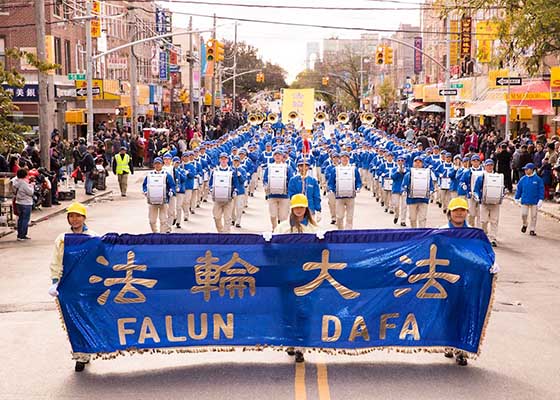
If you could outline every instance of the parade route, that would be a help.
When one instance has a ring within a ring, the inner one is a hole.
[[[0,399],[90,399],[117,396],[122,399],[226,399],[231,398],[268,399],[448,399],[554,399],[560,391],[558,360],[560,356],[559,336],[560,326],[557,261],[560,257],[560,228],[558,220],[541,216],[537,227],[538,237],[521,234],[518,206],[506,200],[502,207],[497,260],[501,267],[493,310],[480,357],[464,368],[438,354],[417,353],[407,354],[381,351],[359,356],[332,356],[313,352],[307,353],[305,363],[296,365],[286,353],[270,350],[227,353],[149,354],[118,357],[112,360],[94,360],[81,375],[74,372],[68,341],[52,299],[47,293],[49,282],[49,264],[55,236],[67,228],[65,215],[59,215],[30,228],[31,242],[16,242],[13,234],[0,239],[3,279],[0,283],[0,330],[4,333],[0,348],[3,359],[0,369]],[[129,197],[111,196],[98,199],[89,205],[88,225],[97,232],[148,233],[147,206],[141,191],[142,172],[130,178]],[[394,228],[391,215],[385,213],[365,189],[357,197],[355,229],[377,229]],[[261,186],[243,216],[242,227],[231,232],[261,232],[271,229]],[[191,220],[175,232],[214,232],[210,203],[203,203]],[[429,206],[428,227],[441,226],[445,221],[444,215],[434,203]],[[323,200],[323,229],[332,229],[327,204]],[[110,176],[108,187],[118,194],[115,176]]]

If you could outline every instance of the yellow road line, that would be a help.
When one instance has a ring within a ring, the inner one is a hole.
[[[305,376],[305,363],[296,363],[295,368],[295,400],[306,400]]]
[[[323,363],[319,363],[317,366],[317,380],[318,386],[319,400],[330,400],[330,391],[328,381],[327,365]]]

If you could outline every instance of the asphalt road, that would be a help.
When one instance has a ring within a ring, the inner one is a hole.
[[[560,399],[560,305],[558,268],[560,256],[560,222],[540,215],[537,228],[538,238],[520,233],[520,208],[507,200],[502,207],[497,259],[501,266],[494,307],[480,357],[464,368],[438,354],[407,354],[376,352],[361,356],[330,356],[312,353],[306,355],[306,362],[296,366],[290,357],[277,351],[162,355],[138,355],[95,361],[82,374],[74,373],[68,342],[52,300],[48,295],[49,277],[48,267],[55,237],[67,228],[65,215],[57,216],[30,229],[31,242],[19,243],[13,234],[0,239],[2,278],[0,282],[0,355],[0,399],[95,399],[99,398],[142,399],[440,399]],[[108,232],[149,233],[146,203],[140,191],[142,175],[135,174],[129,183],[130,195],[126,198],[117,197],[96,201],[89,208],[88,226],[101,235]],[[395,228],[391,216],[385,213],[366,191],[362,191],[357,200],[355,228]],[[239,232],[261,232],[269,229],[269,220],[263,194],[260,190],[255,198],[251,198]],[[204,203],[181,232],[214,232],[210,203]],[[437,227],[446,222],[441,210],[431,204],[428,221],[429,226]],[[325,201],[322,226],[329,228],[328,208]],[[111,175],[109,185],[116,188],[116,179]]]

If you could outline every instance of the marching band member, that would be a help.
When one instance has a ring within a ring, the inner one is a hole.
[[[215,225],[218,233],[229,233],[231,229],[233,201],[233,199],[237,194],[236,189],[239,185],[239,179],[242,179],[241,172],[234,173],[234,171],[229,165],[229,158],[227,153],[221,152],[219,158],[219,163],[218,167],[214,169],[209,183],[213,201],[214,202],[212,214],[215,221]]]
[[[504,178],[502,174],[494,174],[494,162],[491,158],[484,161],[485,173],[476,179],[473,195],[474,199],[480,203],[480,219],[482,228],[488,236],[492,246],[497,247],[497,236],[500,212],[500,207],[504,193]],[[490,229],[487,228],[490,222]]]
[[[328,184],[331,174],[335,173],[337,167],[340,161],[340,157],[338,153],[333,151],[331,154],[331,159],[326,161],[323,165],[324,171],[325,180],[327,184],[327,195],[329,210],[331,218],[330,224],[332,225],[336,224],[336,199],[334,191],[330,190]]]
[[[199,157],[201,164],[203,172],[203,181],[201,191],[201,198],[202,202],[207,202],[209,191],[209,182],[211,170],[210,156],[206,152],[206,147],[203,143],[199,148]]]
[[[172,163],[173,167],[170,173],[168,172],[171,176],[174,182],[175,196],[171,196],[169,200],[168,209],[168,226],[170,230],[177,222],[177,208],[179,203],[178,200],[178,190],[181,186],[182,173],[180,169],[180,158],[176,156],[172,158]]]
[[[86,208],[83,204],[75,202],[70,205],[67,209],[67,219],[70,229],[66,232],[59,235],[55,240],[55,246],[52,259],[50,266],[50,271],[51,285],[47,293],[53,297],[59,296],[58,287],[59,283],[64,273],[63,263],[64,253],[64,241],[66,233],[87,235],[92,236],[97,236],[85,223],[87,216],[87,212]],[[91,358],[89,354],[79,353],[81,354],[74,354],[72,358],[76,360],[75,367],[75,372],[81,372],[85,369],[85,365],[89,363]]]
[[[143,182],[143,192],[147,199],[149,206],[149,221],[152,232],[157,234],[157,222],[159,217],[160,233],[169,233],[171,228],[168,224],[168,207],[169,199],[175,195],[175,183],[171,175],[163,169],[163,161],[160,157],[156,157],[153,162],[154,170],[148,173]]]
[[[267,202],[268,200],[270,218],[273,229],[278,225],[279,220],[285,220],[288,215],[290,202],[287,189],[289,181],[294,176],[294,170],[283,162],[283,154],[282,149],[278,148],[274,150],[274,162],[269,164],[264,173],[263,181]]]
[[[521,205],[522,226],[521,231],[523,233],[527,232],[528,219],[530,213],[529,230],[531,236],[537,236],[535,231],[537,221],[538,211],[542,206],[544,198],[544,184],[542,179],[535,172],[535,165],[532,163],[528,163],[523,167],[525,174],[519,181],[516,189],[515,198],[516,203]]]
[[[357,168],[349,163],[350,157],[349,152],[342,152],[340,156],[341,160],[341,164],[335,167],[329,178],[329,190],[334,192],[336,200],[336,209],[337,225],[338,229],[352,229],[353,225],[354,208],[355,204],[355,197],[361,188],[362,184]]]
[[[182,163],[181,167],[185,178],[184,187],[184,192],[182,200],[179,206],[178,202],[178,207],[177,218],[180,223],[182,217],[184,222],[188,222],[191,213],[190,209],[194,185],[194,181],[196,176],[196,169],[193,162],[194,157],[194,153],[192,151],[188,151],[182,154]]]
[[[400,217],[402,227],[406,227],[407,208],[406,199],[406,194],[402,192],[402,185],[407,169],[405,165],[405,156],[399,155],[397,158],[397,167],[393,168],[391,176],[392,180],[392,185],[391,198],[392,206],[395,211],[395,215],[393,221],[396,225]]]
[[[290,198],[297,194],[303,194],[307,197],[309,205],[308,206],[314,218],[319,223],[321,219],[321,203],[320,190],[318,182],[312,175],[310,168],[309,162],[306,157],[300,157],[297,164],[298,169],[298,173],[291,178],[288,185],[288,194]]]
[[[408,210],[410,222],[412,228],[425,228],[427,220],[427,211],[430,197],[434,189],[429,168],[423,168],[423,159],[419,156],[415,156],[413,163],[413,167],[405,175],[403,179],[402,192],[407,196],[406,201],[408,206]]]
[[[447,206],[449,202],[452,197],[452,181],[455,179],[456,171],[454,164],[452,162],[452,155],[448,152],[444,152],[444,162],[439,164],[439,166],[435,172],[438,178],[439,191],[440,195],[440,206],[443,206],[443,212],[447,214]]]
[[[233,174],[238,176],[238,179],[234,182],[236,195],[234,198],[234,202],[232,210],[232,225],[238,228],[241,228],[241,218],[243,214],[245,205],[246,196],[245,183],[247,179],[247,172],[241,165],[241,160],[240,156],[233,156]]]
[[[469,204],[469,215],[468,217],[470,226],[475,227],[479,226],[480,212],[479,207],[479,203],[473,198],[474,184],[477,178],[482,175],[484,171],[481,166],[480,158],[476,153],[470,157],[471,168],[464,171],[461,176],[461,189],[466,193]]]
[[[194,157],[193,158],[193,164],[195,168],[196,172],[193,189],[193,193],[191,199],[191,213],[194,214],[194,208],[200,208],[202,188],[203,184],[203,171],[202,164],[199,158],[199,153],[198,149],[194,149],[193,152]]]
[[[381,164],[380,169],[380,173],[382,193],[382,205],[384,204],[385,208],[385,212],[390,211],[390,214],[394,214],[394,208],[392,202],[392,189],[393,185],[392,176],[392,171],[396,166],[395,162],[393,161],[394,155],[392,152],[387,152],[385,158],[386,156],[386,161]]]

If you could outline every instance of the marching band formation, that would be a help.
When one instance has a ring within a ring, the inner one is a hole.
[[[272,117],[274,123],[251,117],[249,123],[215,140],[204,142],[194,150],[179,155],[175,149],[154,160],[155,169],[146,176],[142,187],[149,203],[149,222],[153,232],[162,232],[171,232],[173,227],[179,228],[211,196],[216,230],[221,233],[231,232],[231,226],[241,227],[244,209],[255,194],[259,180],[263,184],[272,231],[291,216],[291,199],[302,194],[313,221],[321,221],[321,197],[327,198],[330,223],[340,229],[353,229],[355,197],[362,188],[370,192],[375,201],[402,227],[422,228],[428,226],[427,213],[429,203],[435,203],[448,216],[448,203],[459,196],[468,202],[468,226],[484,228],[493,246],[497,246],[500,208],[504,195],[504,175],[494,171],[494,163],[490,158],[482,162],[478,154],[454,155],[436,146],[425,149],[421,142],[415,143],[397,137],[377,128],[373,114],[362,114],[362,125],[354,132],[345,123],[346,117],[341,114],[331,133],[325,129],[324,115],[318,115],[311,131],[296,127],[292,112],[286,125]],[[535,235],[537,212],[544,198],[544,187],[532,164],[526,164],[526,174],[519,183],[515,198],[522,206],[522,231]]]

